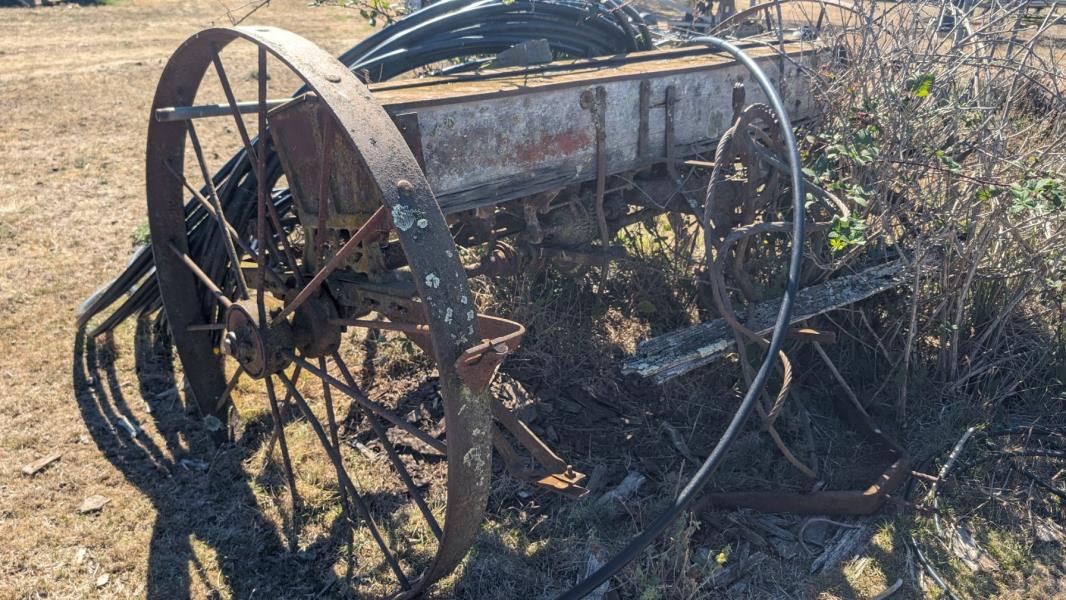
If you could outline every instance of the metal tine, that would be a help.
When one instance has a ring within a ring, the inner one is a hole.
[[[284,350],[283,354],[313,374],[329,383],[356,401],[360,406],[381,417],[435,449],[446,454],[446,444],[408,423],[391,411],[370,400],[357,389],[350,387],[343,382],[322,371],[304,359]]]
[[[267,375],[266,380],[266,386],[279,447],[281,451],[292,504],[291,531],[288,542],[289,552],[295,552],[297,545],[299,528],[298,523],[300,502],[285,435],[277,400],[271,376]],[[286,386],[294,390],[282,373],[277,374]]]
[[[315,432],[328,456],[335,466],[341,485],[347,488],[349,494],[364,519],[371,534],[400,583],[406,589],[410,589],[410,584],[397,561],[385,542],[364,500],[355,488],[344,467],[337,449],[330,442],[320,423],[311,410],[299,392],[282,372],[276,375],[291,392],[294,400],[307,421]]]
[[[217,191],[206,164],[201,145],[194,125],[192,121],[187,121],[187,129],[190,141],[209,195],[212,212],[219,227],[224,246],[230,260],[236,283],[242,299],[249,299],[247,283],[240,268],[240,262],[230,232],[232,228],[226,220],[218,195]]]
[[[388,438],[385,429],[375,415],[365,409],[357,403],[357,407],[367,419],[376,435],[385,449],[390,461],[398,472],[405,485],[409,490],[413,499],[438,541],[443,537],[443,531],[418,489],[392,443]],[[348,385],[354,389],[359,389],[353,376],[341,358],[339,352],[334,351],[332,357],[334,361]]]

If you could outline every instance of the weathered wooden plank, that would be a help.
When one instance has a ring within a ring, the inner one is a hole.
[[[659,384],[717,360],[730,352],[735,343],[732,331],[722,318],[711,321],[652,338],[639,344],[635,354],[624,362],[621,369],[624,374],[638,374]],[[797,295],[791,320],[793,324],[812,317],[865,299],[901,284],[905,275],[906,264],[900,259],[800,290]],[[750,317],[739,315],[749,328],[763,334],[771,330],[779,309],[780,298],[755,304],[751,309]]]

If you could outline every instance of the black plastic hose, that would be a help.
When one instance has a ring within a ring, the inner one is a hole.
[[[657,538],[698,496],[721,463],[743,428],[772,370],[789,324],[802,266],[805,227],[804,218],[804,184],[797,144],[786,109],[766,73],[744,52],[727,41],[712,37],[700,37],[691,39],[692,44],[705,44],[729,54],[748,69],[766,95],[772,109],[778,118],[785,144],[790,170],[793,201],[793,213],[792,244],[786,288],[763,362],[728,426],[712,451],[692,478],[667,509],[623,549],[595,572],[559,597],[558,600],[577,600],[590,594],[638,556],[642,550]]]

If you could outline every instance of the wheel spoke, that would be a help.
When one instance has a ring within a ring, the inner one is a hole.
[[[286,439],[273,383],[272,378],[267,375],[266,386],[278,442],[282,454],[283,464],[289,487],[292,506],[291,525],[291,531],[288,542],[290,552],[295,552],[298,539],[298,517],[300,504]],[[289,386],[288,380],[280,372],[278,376],[288,388]]]
[[[261,172],[256,175],[262,175],[262,162],[260,158],[265,155],[262,151],[258,153],[254,150],[238,105],[219,55],[217,47],[213,47],[212,61],[219,81],[229,104],[236,126],[249,157]],[[260,150],[262,150],[262,140],[260,140]],[[264,73],[260,73],[261,80]]]
[[[278,377],[292,394],[293,399],[316,434],[328,456],[335,466],[340,484],[346,488],[364,520],[371,534],[400,583],[406,589],[410,589],[410,584],[382,536],[364,500],[355,488],[343,466],[338,450],[330,442],[320,423],[308,406],[302,396],[283,373],[278,373]]]
[[[202,149],[193,121],[189,120],[186,125],[190,141],[208,192],[215,219],[218,225],[237,285],[241,298],[245,299],[249,298],[247,283],[241,270],[239,259],[232,239],[229,232],[231,228],[225,218],[215,185],[205,161]]]
[[[258,154],[249,152],[249,159],[254,161],[256,165],[257,199],[257,235],[260,243],[257,268],[259,275],[260,283],[264,280],[266,265],[265,261],[267,232],[266,217],[266,211],[267,205],[272,203],[269,197],[269,192],[266,188],[265,165],[266,144],[265,140],[266,114],[266,82],[265,78],[266,62],[266,50],[260,46],[258,54],[259,75],[258,96],[259,108],[258,113],[260,132],[258,137],[259,148]],[[265,296],[265,286],[260,284],[257,288],[257,302],[259,323],[266,323]],[[243,122],[238,112],[237,117],[243,127]],[[218,61],[217,50],[214,57]],[[221,65],[220,60],[215,66]]]
[[[369,422],[375,434],[385,449],[388,457],[400,476],[434,535],[438,541],[442,538],[443,533],[441,528],[418,489],[392,443],[388,438],[384,428],[376,416],[357,404],[358,409]],[[358,389],[354,378],[340,356],[339,352],[334,351],[332,355],[334,361],[348,385],[354,389]]]
[[[231,399],[231,394],[236,387],[242,374],[244,372],[242,368],[238,367],[228,383],[223,393],[217,401],[215,410],[216,414],[220,413],[222,409]]]
[[[190,184],[183,174],[179,173],[168,160],[164,164],[171,174],[180,180],[184,188],[191,193],[209,215],[213,218],[217,218],[217,214],[211,203],[196,189]],[[251,248],[241,237],[235,228],[227,221],[223,215],[221,219],[233,242],[245,253],[254,259],[258,261],[258,253]],[[276,283],[280,285],[284,285],[284,281],[278,273],[268,266],[266,274]]]
[[[290,352],[282,351],[288,358],[349,396],[365,409],[381,417],[433,448],[446,454],[446,444],[407,422],[394,413],[369,399],[358,390],[333,377],[302,358]]]
[[[331,390],[327,382],[321,380],[324,401],[326,410],[330,439],[334,447],[340,449],[340,444]],[[350,526],[347,542],[347,573],[350,577],[352,565],[354,533]],[[353,522],[346,488],[341,485],[341,501],[343,514],[348,521]],[[318,361],[320,369],[326,371],[327,367],[325,357],[320,357]],[[338,479],[341,477],[338,472]]]
[[[167,245],[172,252],[179,258],[180,262],[188,268],[201,282],[210,291],[213,296],[223,307],[228,309],[233,303],[200,267],[184,252],[177,247],[173,242],[167,241]]]
[[[272,460],[274,447],[278,441],[277,430],[273,430],[271,433],[271,437],[267,445],[265,456],[266,461]],[[291,394],[286,390],[286,395],[282,400],[279,407],[279,412],[287,408],[291,401]],[[299,378],[302,373],[302,368],[298,364],[293,372],[292,381],[294,385],[298,382]]]

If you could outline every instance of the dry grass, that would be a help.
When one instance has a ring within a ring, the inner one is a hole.
[[[225,21],[217,1],[173,3],[159,0],[103,7],[4,12],[0,36],[0,284],[0,420],[0,597],[306,597],[341,594],[345,557],[335,481],[306,424],[294,420],[288,428],[303,506],[299,552],[287,553],[289,502],[281,470],[263,463],[270,413],[250,385],[237,396],[245,427],[242,444],[216,451],[187,417],[180,400],[155,398],[180,380],[180,371],[148,322],[126,324],[111,338],[88,344],[72,330],[74,306],[116,271],[130,249],[130,235],[145,221],[142,173],[145,119],[158,72],[174,47],[198,28]],[[438,597],[495,598],[551,597],[583,575],[590,550],[605,556],[656,514],[691,466],[670,444],[663,423],[670,423],[701,457],[717,437],[743,386],[736,363],[723,363],[659,388],[617,377],[613,365],[641,338],[676,325],[654,270],[619,271],[602,293],[594,276],[534,275],[484,288],[499,298],[496,309],[531,326],[527,345],[504,368],[541,401],[535,426],[582,472],[604,464],[608,486],[633,469],[648,475],[651,483],[628,505],[605,509],[531,490],[497,470],[489,520],[471,559],[437,591]],[[1022,310],[1006,326],[1012,345],[984,354],[971,350],[982,331],[980,322],[960,340],[926,329],[917,334],[906,397],[909,420],[895,422],[896,396],[900,374],[882,354],[900,356],[911,297],[900,293],[838,313],[822,324],[849,332],[832,354],[885,427],[905,437],[913,454],[923,460],[941,457],[967,423],[1012,417],[1062,400],[1059,374],[1043,372],[1045,387],[1003,401],[1002,386],[1018,372],[1005,370],[960,389],[950,388],[943,355],[958,345],[978,360],[998,360],[1050,342],[1045,322]],[[905,540],[912,532],[927,533],[928,524],[907,519],[876,521],[872,543],[842,565],[811,577],[806,556],[783,557],[772,549],[744,589],[723,590],[707,584],[719,553],[739,553],[741,545],[723,513],[680,523],[617,581],[625,598],[779,597],[870,598],[900,577],[909,582],[895,597],[919,597]],[[979,537],[1008,569],[980,582],[954,564],[950,574],[968,592],[1017,598],[1029,584],[1051,598],[1062,569],[1062,547],[1035,544],[1014,515],[984,517],[965,494],[958,504],[980,525]],[[839,490],[867,482],[876,457],[854,452],[859,443],[833,415],[828,399],[840,392],[809,350],[794,347],[798,397],[807,406],[828,486]],[[280,25],[304,35],[335,53],[351,45],[365,30],[354,12],[275,0],[250,21]],[[714,482],[723,488],[809,487],[809,483],[777,456],[767,437],[752,428]],[[378,345],[357,375],[382,401],[407,408],[426,382],[424,365],[398,339]],[[380,465],[351,452],[349,467],[374,497],[386,503],[392,486]],[[363,538],[353,592],[378,592],[385,578]],[[55,450],[63,458],[34,478],[21,476],[20,467]],[[80,501],[96,493],[111,499],[99,514],[78,515]],[[795,415],[785,412],[783,435],[806,449]],[[952,280],[919,296],[923,312]],[[123,415],[145,431],[132,440],[120,424]],[[181,466],[183,457],[210,463],[207,472]],[[301,386],[316,407],[321,397],[308,380]],[[428,547],[412,535],[412,560]],[[426,462],[425,479],[439,479],[439,467]],[[400,514],[392,530],[414,535]],[[233,148],[214,148],[208,157],[225,158]],[[1002,292],[991,288],[978,297],[995,298]],[[939,327],[935,312],[922,326]],[[349,435],[364,433],[354,420]]]

